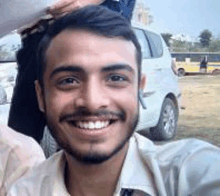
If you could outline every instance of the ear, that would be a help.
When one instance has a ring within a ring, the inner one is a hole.
[[[145,88],[146,82],[146,75],[144,74],[141,75],[141,80],[139,85],[139,89],[143,90]]]
[[[44,104],[43,94],[43,90],[38,80],[35,80],[35,89],[38,102],[38,106],[40,111],[43,112],[45,111]]]

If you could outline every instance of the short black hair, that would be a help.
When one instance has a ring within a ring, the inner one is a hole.
[[[138,77],[140,82],[141,74],[141,65],[142,59],[141,48],[136,36],[131,26],[130,22],[118,13],[102,6],[95,5],[91,5],[77,10],[70,13],[54,21],[54,23],[49,27],[41,41],[38,48],[37,53],[37,79],[43,87],[43,76],[46,66],[46,52],[49,46],[49,45],[53,38],[64,30],[69,29],[84,29],[106,37],[120,37],[125,40],[132,41],[136,49],[136,57],[138,68]]]

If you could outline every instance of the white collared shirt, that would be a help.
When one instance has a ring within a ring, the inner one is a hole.
[[[44,154],[41,148],[33,138],[26,136],[15,131],[6,126],[0,125],[0,196],[4,196],[8,190],[12,183],[13,183],[18,179],[25,175],[29,169],[36,165],[37,165],[45,160]]]
[[[208,143],[194,139],[189,139],[172,142],[159,146],[154,145],[151,141],[135,133],[133,137],[130,140],[129,147],[123,166],[114,196],[119,196],[122,189],[130,189],[134,190],[133,196],[153,196],[157,195],[162,196],[186,196],[190,195],[207,196],[220,196],[220,149]],[[26,177],[21,179],[14,185],[10,191],[9,196],[33,196],[70,196],[66,188],[64,181],[64,169],[66,161],[63,151],[60,151],[38,166],[33,169]]]

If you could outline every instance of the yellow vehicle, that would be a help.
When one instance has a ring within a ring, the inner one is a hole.
[[[178,71],[178,75],[180,76],[184,76],[185,74],[192,73],[199,73],[216,74],[220,74],[220,52],[172,52],[171,54],[174,61],[176,65]],[[201,69],[201,62],[203,58],[206,58],[207,60],[207,65],[205,69]]]

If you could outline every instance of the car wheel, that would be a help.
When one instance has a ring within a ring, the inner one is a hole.
[[[218,69],[214,69],[216,70],[213,70],[212,74],[215,75],[219,75],[220,74],[220,70]]]
[[[172,100],[169,98],[165,98],[162,107],[158,124],[157,123],[156,127],[150,128],[150,136],[152,140],[159,140],[157,141],[165,140],[169,140],[175,137],[177,129],[178,113],[177,109],[174,104]]]
[[[183,68],[179,68],[181,69],[178,69],[178,76],[181,77],[185,75],[185,70]]]

